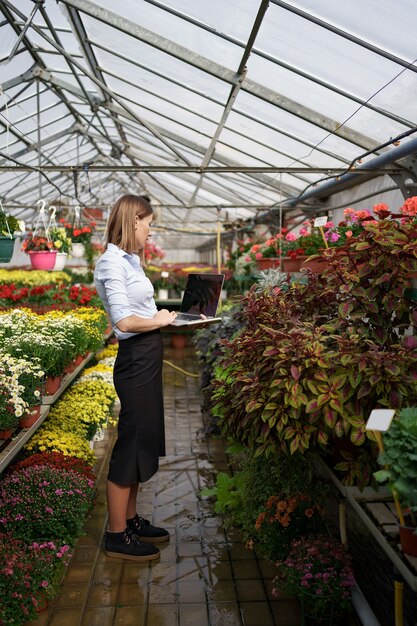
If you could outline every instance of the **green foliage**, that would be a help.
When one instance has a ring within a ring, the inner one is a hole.
[[[316,531],[321,525],[321,513],[319,506],[326,492],[325,486],[319,483],[313,486],[311,468],[308,458],[298,454],[291,457],[281,454],[265,458],[257,456],[251,451],[242,452],[242,447],[238,447],[238,468],[232,477],[221,471],[217,476],[215,488],[203,490],[202,495],[215,497],[215,511],[224,515],[226,525],[239,527],[248,546],[252,547],[267,558],[275,559],[285,556],[292,539],[302,533]],[[284,517],[277,516],[273,518],[274,513],[281,509],[285,506]],[[292,499],[298,505],[293,507]]]
[[[377,481],[383,483],[387,482],[392,490],[397,493],[403,505],[409,509],[411,514],[417,513],[417,407],[400,410],[398,418],[394,419],[388,431],[384,434],[383,439],[385,451],[380,455],[378,460],[384,468],[374,474]],[[414,515],[413,521],[417,526],[417,521]]]
[[[323,450],[332,449],[335,439],[348,439],[359,451],[341,459],[336,468],[345,474],[344,483],[364,486],[369,482],[377,452],[373,436],[365,428],[365,422],[374,406],[400,408],[405,404],[417,404],[417,341],[408,331],[417,325],[417,310],[405,296],[409,281],[407,274],[417,269],[417,224],[390,220],[372,221],[363,223],[362,233],[345,248],[331,248],[323,252],[331,265],[322,276],[308,274],[308,285],[290,284],[258,292],[253,289],[244,301],[245,307],[240,316],[242,327],[233,339],[222,341],[221,357],[216,361],[213,383],[212,414],[219,419],[223,434],[255,450],[257,455],[272,454],[282,450],[291,455],[313,448]]]

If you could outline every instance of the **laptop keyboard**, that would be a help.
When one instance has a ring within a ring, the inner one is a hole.
[[[175,319],[186,321],[193,321],[197,319],[200,319],[200,315],[191,314],[183,313],[178,313]]]

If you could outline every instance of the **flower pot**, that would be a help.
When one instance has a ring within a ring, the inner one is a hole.
[[[302,259],[300,257],[296,258],[287,257],[283,257],[282,261],[283,267],[283,271],[286,272],[299,272],[301,267],[301,261]]]
[[[271,268],[276,268],[280,266],[280,258],[278,257],[272,257],[268,258],[264,258],[258,259],[256,261],[257,268],[260,270],[263,270]]]
[[[416,526],[407,525],[411,523],[411,520],[409,516],[405,516],[405,520],[406,524],[404,525],[399,524],[399,532],[402,549],[404,553],[410,556],[417,557],[417,541]]]
[[[158,292],[158,300],[168,300],[168,298],[169,294],[168,289],[159,289]]]
[[[8,429],[0,430],[0,440],[5,440],[10,439],[11,435],[12,437],[13,431],[15,429],[10,428]]]
[[[185,347],[187,342],[187,338],[185,334],[172,334],[171,341],[172,348],[181,349]]]
[[[62,380],[62,376],[60,375],[58,376],[49,376],[46,378],[44,387],[46,396],[47,395],[54,395],[59,389],[61,385]]]
[[[85,245],[82,243],[76,243],[72,242],[71,256],[74,258],[81,258],[84,256],[85,252]]]
[[[15,238],[11,237],[4,236],[0,236],[0,263],[9,263],[13,255],[15,240]]]
[[[340,622],[340,611],[337,610],[337,596],[319,596],[303,590],[300,594],[301,622],[301,626],[339,626]]]
[[[68,255],[66,254],[68,253],[58,252],[57,251],[55,265],[53,269],[55,270],[53,271],[61,271],[64,269]]]
[[[55,265],[57,252],[53,250],[48,251],[30,251],[28,252],[30,259],[32,269],[39,270],[52,270]]]
[[[19,426],[22,428],[30,428],[39,419],[41,411],[41,405],[39,404],[31,407],[27,410],[26,414],[19,419]]]
[[[77,355],[73,362],[74,368],[79,367],[77,366],[81,365],[81,364],[85,357],[84,355]]]
[[[306,260],[302,261],[301,265],[301,269],[310,269],[314,273],[320,274],[329,266],[328,259],[321,257],[319,258],[310,260]]]

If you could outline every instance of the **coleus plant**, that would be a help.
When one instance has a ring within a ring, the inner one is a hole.
[[[321,277],[310,275],[308,285],[288,285],[287,290],[271,290],[259,294],[252,290],[247,299],[243,314],[244,326],[234,339],[224,342],[223,355],[217,363],[212,411],[221,421],[224,434],[253,448],[260,454],[276,453],[279,449],[289,453],[303,452],[312,447],[330,448],[337,439],[349,439],[351,444],[367,447],[352,455],[347,454],[337,468],[345,473],[345,482],[365,485],[372,475],[371,461],[378,455],[371,433],[365,431],[365,421],[375,406],[398,408],[416,403],[417,397],[417,341],[410,333],[416,326],[417,314],[412,303],[405,296],[408,285],[407,274],[416,268],[417,257],[413,219],[398,221],[384,215],[382,221],[368,220],[358,237],[351,240],[349,248],[327,251],[331,266]]]

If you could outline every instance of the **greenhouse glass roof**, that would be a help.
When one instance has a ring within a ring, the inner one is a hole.
[[[36,210],[37,199],[91,207],[108,207],[123,192],[148,194],[159,211],[160,225],[213,230],[215,223],[253,218],[276,208],[321,208],[323,198],[343,187],[372,178],[391,176],[400,187],[406,176],[414,182],[417,120],[416,12],[413,0],[353,0],[347,4],[328,0],[269,1],[259,0],[191,0],[60,0],[0,0],[0,196],[4,205],[23,218]]]

